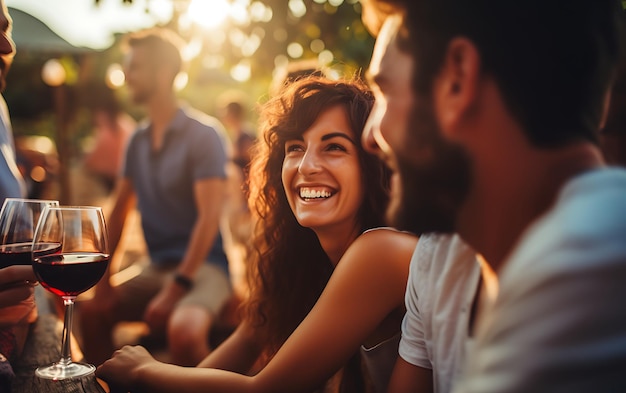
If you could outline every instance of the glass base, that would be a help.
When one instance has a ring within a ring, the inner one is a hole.
[[[37,368],[35,371],[36,376],[46,379],[57,380],[61,380],[82,377],[94,373],[96,366],[89,364],[72,362],[65,364],[58,362],[49,365]]]

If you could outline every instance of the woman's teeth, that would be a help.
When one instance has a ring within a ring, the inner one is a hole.
[[[304,199],[330,198],[329,197],[333,194],[329,191],[327,190],[317,190],[306,188],[301,188],[300,191],[300,197]]]

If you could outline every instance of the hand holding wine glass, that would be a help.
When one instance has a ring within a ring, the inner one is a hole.
[[[0,324],[0,328],[12,326],[23,321],[32,322],[36,319],[37,315],[32,287],[36,282],[35,278],[32,273],[32,255],[31,251],[36,225],[45,206],[58,206],[58,202],[51,200],[40,200],[13,198],[6,198],[0,211],[0,270]],[[41,253],[46,251],[42,248]]]
[[[25,320],[32,322],[30,316],[26,319],[24,313],[17,313],[17,316],[13,316],[11,310],[15,310],[14,306],[24,306],[25,309],[29,310],[34,306],[34,292],[33,288],[37,283],[37,279],[31,266],[13,265],[0,269],[0,329],[11,326],[15,323]]]
[[[74,301],[77,296],[95,285],[103,276],[108,266],[109,256],[106,228],[101,208],[80,206],[45,208],[36,231],[33,243],[33,269],[41,285],[49,291],[61,297],[64,301],[65,311],[61,359],[56,363],[36,369],[36,375],[42,378],[58,380],[79,377],[92,373],[96,368],[90,364],[72,362],[70,350],[70,340]],[[57,251],[51,254],[40,252],[44,244],[58,244]]]

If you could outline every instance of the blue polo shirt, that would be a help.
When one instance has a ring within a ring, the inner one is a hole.
[[[6,198],[23,198],[26,194],[25,185],[16,163],[16,158],[12,130],[7,107],[3,97],[0,94],[0,207]]]
[[[123,168],[123,175],[131,180],[136,194],[145,239],[152,262],[156,264],[181,261],[186,251],[197,216],[197,211],[194,194],[194,182],[201,179],[212,178],[226,178],[225,168],[226,160],[224,133],[220,124],[216,119],[190,108],[179,108],[165,134],[163,144],[159,152],[153,151],[151,145],[151,124],[138,128],[131,138],[128,145]],[[208,262],[221,266],[228,274],[228,261],[224,251],[221,233],[218,233],[208,256]]]

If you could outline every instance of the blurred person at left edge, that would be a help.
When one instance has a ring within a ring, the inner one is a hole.
[[[27,328],[22,319],[12,318],[2,318],[3,313],[10,311],[9,307],[17,304],[29,298],[33,293],[33,285],[36,281],[32,268],[28,266],[19,266],[15,265],[0,269],[0,320],[8,320],[0,324],[0,391],[8,391],[14,374],[10,364],[19,354],[26,338]],[[25,197],[25,186],[16,164],[14,144],[11,125],[7,107],[4,99],[0,94],[0,205],[7,197]],[[11,65],[15,52],[15,46],[11,37],[12,21],[4,1],[0,0],[0,91],[3,91],[6,85],[6,75]],[[29,316],[28,312],[24,317]]]

